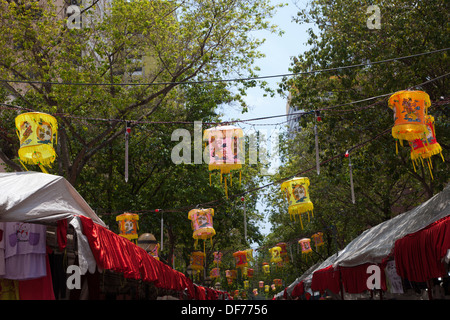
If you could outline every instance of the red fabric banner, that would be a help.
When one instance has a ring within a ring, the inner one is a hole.
[[[396,241],[394,247],[394,256],[398,275],[411,281],[422,282],[445,275],[446,271],[442,260],[450,246],[450,216],[447,216],[414,233],[408,235]]]
[[[339,270],[334,270],[332,264],[331,266],[315,271],[313,274],[311,286],[311,290],[316,291],[323,292],[327,289],[331,291],[337,295],[340,291],[340,277]]]
[[[188,294],[191,298],[200,300],[209,299],[218,299],[219,292],[212,289],[207,289],[208,297],[204,288],[196,285],[182,273],[173,269],[169,266],[154,258],[141,248],[130,241],[95,223],[90,219],[84,216],[80,216],[83,228],[83,232],[86,236],[97,264],[101,268],[124,274],[125,277],[131,279],[141,279],[147,282],[152,282],[155,286],[160,288],[182,292],[187,288]],[[229,296],[225,291],[219,293]]]

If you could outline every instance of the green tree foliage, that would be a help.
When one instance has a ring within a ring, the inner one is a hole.
[[[229,200],[225,196],[224,189],[217,175],[213,175],[210,187],[207,164],[174,164],[170,153],[178,141],[170,140],[174,129],[186,129],[194,136],[194,120],[208,123],[221,122],[217,110],[233,104],[246,108],[241,96],[252,83],[221,81],[226,79],[255,76],[254,60],[262,56],[258,49],[264,40],[250,37],[249,32],[259,30],[277,31],[269,21],[276,8],[267,1],[254,0],[192,1],[92,1],[81,8],[82,25],[80,29],[69,27],[64,8],[55,7],[52,1],[14,1],[0,0],[0,45],[2,49],[0,60],[0,97],[4,103],[1,109],[1,158],[10,170],[23,171],[17,159],[18,141],[15,133],[14,120],[18,113],[31,110],[49,113],[57,117],[59,128],[58,133],[57,160],[49,172],[66,177],[113,230],[117,231],[115,216],[126,211],[140,213],[140,232],[152,232],[159,239],[161,214],[153,212],[156,208],[164,209],[164,260],[170,262],[175,254],[182,269],[189,263],[189,253],[195,248],[187,212],[198,204],[213,207],[216,212],[214,223],[217,233],[212,247],[207,243],[206,250],[229,250],[234,245],[246,246],[263,238],[255,225],[261,218],[255,210],[257,197],[247,197],[248,243],[243,242],[243,214],[240,199],[231,196],[258,185],[259,165],[244,166],[241,185],[235,175],[233,186],[229,186]],[[129,181],[124,181],[124,148],[125,124],[128,120],[131,126],[129,145]]]

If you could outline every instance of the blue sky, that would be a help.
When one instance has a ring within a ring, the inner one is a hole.
[[[307,48],[305,44],[308,38],[307,31],[312,25],[300,25],[292,21],[292,16],[298,12],[298,8],[294,2],[297,2],[304,6],[305,1],[286,0],[287,1],[273,0],[272,3],[284,3],[288,5],[278,10],[272,21],[272,22],[285,32],[281,37],[276,34],[272,34],[268,31],[255,33],[255,37],[267,39],[265,43],[260,49],[267,56],[257,61],[256,65],[260,67],[259,75],[263,76],[285,74],[289,73],[289,67],[293,56],[297,56],[305,51]],[[264,91],[258,88],[254,88],[248,91],[247,96],[245,100],[249,106],[249,112],[243,114],[236,108],[225,107],[222,111],[224,115],[222,120],[241,119],[247,119],[284,114],[286,111],[286,99],[277,94],[273,97],[268,96],[264,97]],[[284,127],[272,125],[270,126],[254,126],[258,130],[264,130],[269,134],[273,133],[277,130],[281,131]],[[287,119],[284,117],[254,122],[256,124],[276,124]],[[276,90],[282,78],[268,78],[266,80],[272,89]],[[270,224],[266,221],[260,224],[260,229],[263,234],[268,234],[270,231]],[[257,209],[264,212],[264,204],[260,201]],[[245,130],[251,130],[248,126],[244,126],[240,125]],[[263,193],[268,190],[262,190]]]

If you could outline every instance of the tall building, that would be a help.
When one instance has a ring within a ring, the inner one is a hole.
[[[290,91],[289,93],[286,105],[286,112],[288,131],[288,137],[289,139],[293,139],[296,135],[297,133],[301,131],[301,128],[299,122],[301,115],[299,114],[302,110],[295,106],[292,106],[291,101],[292,97]]]

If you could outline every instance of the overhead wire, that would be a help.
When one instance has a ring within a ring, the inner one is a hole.
[[[295,73],[290,73],[273,75],[250,77],[243,78],[225,79],[204,80],[184,81],[153,82],[149,83],[140,82],[118,83],[104,83],[60,82],[29,80],[18,80],[0,79],[0,82],[21,83],[35,84],[58,85],[90,86],[146,86],[169,85],[179,85],[183,84],[187,85],[192,84],[217,83],[232,82],[247,81],[267,79],[311,74],[342,70],[353,68],[369,66],[385,63],[406,59],[432,54],[449,50],[450,46],[446,48],[404,56],[386,59],[378,61],[361,63],[357,64],[337,67],[306,71]]]

